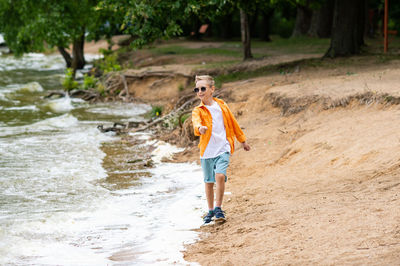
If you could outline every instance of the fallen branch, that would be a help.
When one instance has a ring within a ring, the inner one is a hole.
[[[172,117],[178,113],[182,111],[187,107],[194,103],[194,102],[198,100],[197,98],[194,98],[190,99],[183,104],[177,109],[164,116],[159,118],[148,124],[140,128],[136,129],[130,132],[138,132],[143,131],[164,121]],[[214,94],[215,96],[219,96],[220,95],[226,91],[226,88],[215,93]]]
[[[129,90],[125,76],[122,74],[120,74],[120,78],[121,77],[124,88],[125,89],[121,91],[118,96],[119,98],[123,99],[124,103],[125,102],[129,101],[131,97],[130,98]],[[125,92],[125,98],[123,95]]]
[[[88,101],[98,97],[99,96],[98,94],[91,91],[85,90],[73,90],[73,91],[69,93],[69,96],[73,98],[80,98],[86,101]]]
[[[157,119],[150,123],[140,128],[136,129],[130,132],[138,132],[143,131],[168,119],[172,117],[183,110],[188,106],[197,100],[197,98],[193,98],[195,99],[190,99],[190,100],[186,102],[181,106],[177,109],[162,117]]]
[[[43,97],[46,98],[51,98],[53,96],[65,97],[66,94],[64,92],[60,91],[51,91],[50,93]]]

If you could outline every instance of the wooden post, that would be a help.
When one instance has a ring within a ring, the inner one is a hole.
[[[384,18],[384,53],[387,53],[388,49],[388,0],[385,0]]]

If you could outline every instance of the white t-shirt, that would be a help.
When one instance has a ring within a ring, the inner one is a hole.
[[[201,159],[214,158],[226,152],[230,152],[231,148],[229,143],[226,137],[226,132],[224,124],[223,116],[222,111],[220,107],[215,100],[211,105],[204,105],[210,111],[212,118],[212,134],[204,153]]]

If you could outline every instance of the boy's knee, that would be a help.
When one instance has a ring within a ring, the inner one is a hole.
[[[215,174],[215,177],[216,181],[224,181],[225,179],[225,175],[220,173],[216,173],[218,174]]]

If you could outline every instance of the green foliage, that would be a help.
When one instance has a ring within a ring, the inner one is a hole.
[[[176,45],[170,45],[172,46],[168,46],[153,48],[149,50],[154,53],[159,55],[164,54],[188,55],[204,54],[207,55],[217,55],[226,56],[241,57],[241,51],[239,50],[232,49],[228,47],[214,48],[189,48]]]
[[[132,44],[136,48],[140,48],[144,45],[151,43],[158,39],[167,39],[182,33],[182,29],[179,25],[178,20],[183,20],[185,17],[187,5],[187,1],[173,0],[168,0],[158,1],[153,3],[146,0],[101,0],[98,6],[100,9],[111,10],[113,13],[122,14],[120,23],[121,27],[120,28],[125,34],[129,34],[136,37]]]
[[[151,117],[149,118],[157,118],[161,116],[162,115],[163,107],[161,106],[153,106],[151,110],[148,115],[149,116]]]
[[[101,96],[105,96],[106,94],[106,89],[102,83],[100,82],[99,81],[96,85],[95,89],[98,91]]]
[[[62,80],[62,85],[64,89],[64,90],[69,91],[74,90],[72,89],[77,89],[79,86],[78,82],[74,80],[74,72],[71,68],[67,68],[65,72],[65,77],[63,81]]]
[[[91,89],[96,87],[97,80],[94,76],[90,76],[86,74],[85,73],[83,82],[82,87],[82,89],[86,90]]]
[[[190,118],[190,114],[184,114],[183,116],[182,114],[181,120],[181,124],[183,124],[186,120],[189,116]]]
[[[103,56],[104,57],[111,55],[113,52],[113,51],[108,49],[100,48],[99,51]]]
[[[181,93],[185,88],[183,84],[179,84],[178,89]]]
[[[95,66],[105,73],[108,73],[114,71],[119,71],[122,69],[121,65],[117,62],[118,54],[116,53],[109,53],[111,54],[106,53],[108,54],[104,56],[103,59],[98,60],[95,64]]]
[[[65,76],[63,80],[62,81],[62,85],[65,91],[70,91],[74,89],[79,89],[86,90],[96,88],[98,81],[94,76],[90,76],[86,74],[84,76],[83,82],[84,83],[80,84],[76,81],[74,77],[74,73],[73,69],[69,68],[67,68],[65,72]],[[104,87],[102,90],[103,90],[104,93]]]
[[[97,8],[99,0],[20,0],[16,1],[0,0],[0,30],[4,35],[5,41],[10,48],[16,55],[20,55],[26,52],[37,51],[44,51],[44,45],[51,47],[67,48],[72,44],[79,41],[86,33],[88,39],[97,39],[109,32],[109,30],[105,28],[106,22],[113,22],[110,10]]]

